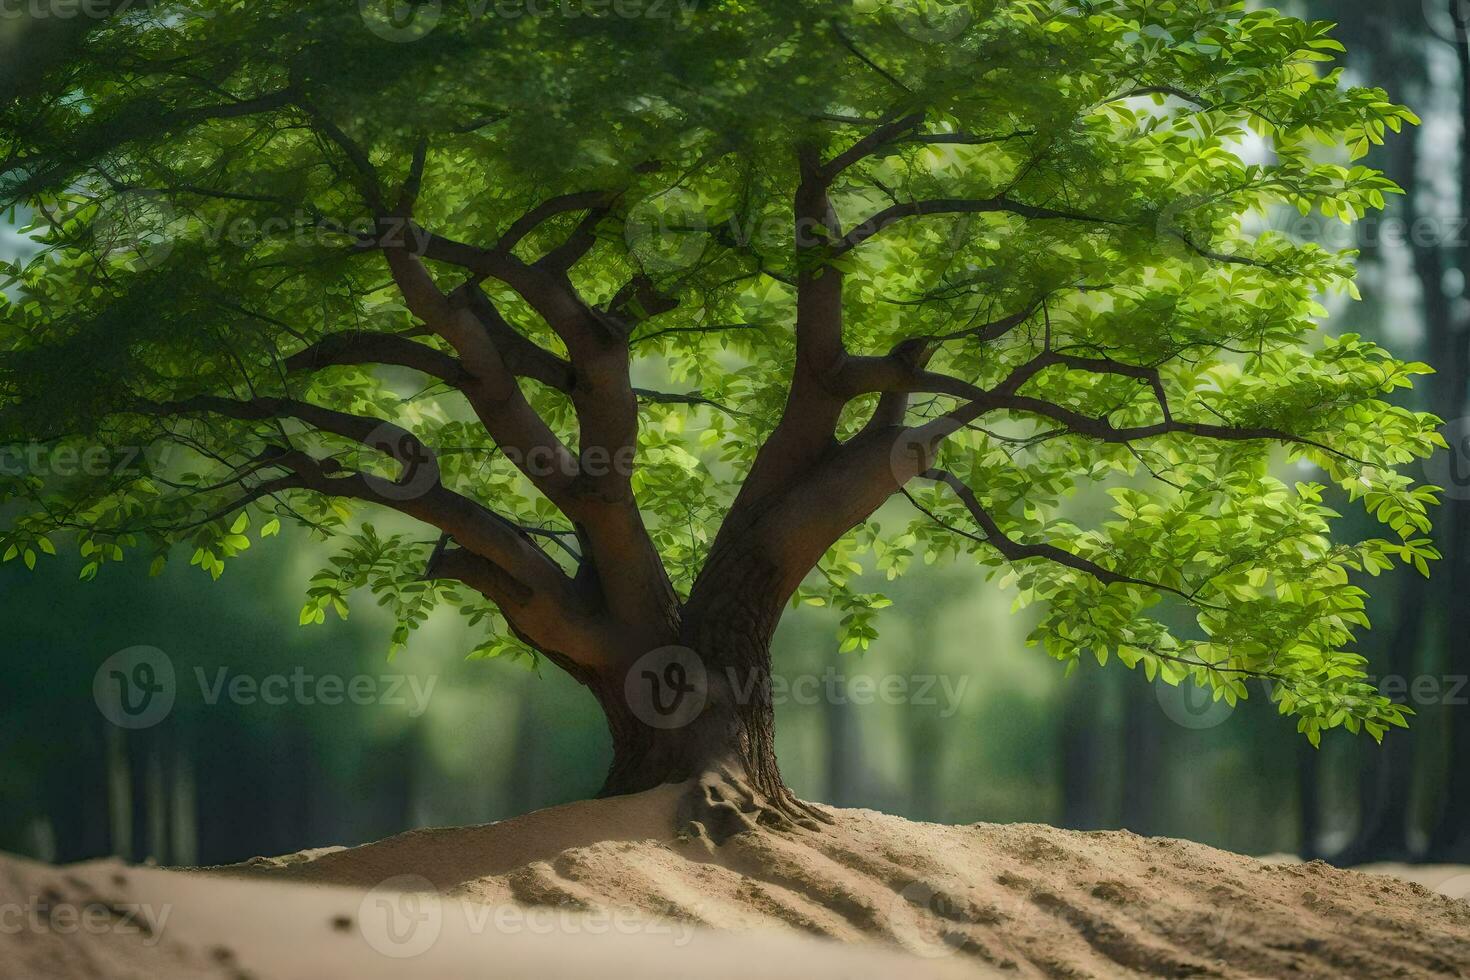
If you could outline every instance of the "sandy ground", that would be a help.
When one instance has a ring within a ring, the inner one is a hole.
[[[1270,864],[1182,841],[1141,838],[1125,832],[1075,833],[1037,825],[930,826],[864,810],[830,810],[837,822],[821,831],[742,834],[718,848],[674,834],[678,786],[639,796],[574,804],[483,827],[415,831],[360,848],[318,850],[195,874],[98,863],[60,869],[12,859],[0,861],[0,978],[212,978],[443,977],[1083,977],[1470,977],[1470,904],[1384,874],[1365,875],[1318,864]],[[1467,869],[1416,869],[1453,893]]]

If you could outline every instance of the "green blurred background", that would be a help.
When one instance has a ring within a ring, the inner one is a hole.
[[[287,536],[255,546],[217,582],[178,561],[154,581],[143,566],[114,566],[84,585],[76,559],[48,559],[33,573],[16,560],[0,566],[0,849],[62,862],[108,854],[172,864],[215,864],[320,845],[361,843],[411,827],[486,822],[595,793],[611,753],[593,698],[549,665],[540,676],[514,663],[465,661],[474,641],[454,614],[433,621],[391,662],[386,654],[391,623],[361,602],[348,622],[296,626],[307,580],[325,552]],[[1396,678],[1418,714],[1412,732],[1392,731],[1383,746],[1335,730],[1313,751],[1258,689],[1233,712],[1186,689],[1155,688],[1115,663],[1063,678],[1061,665],[1023,644],[1030,624],[1000,587],[968,567],[921,567],[901,581],[873,583],[895,599],[869,652],[839,655],[832,614],[808,607],[787,615],[776,640],[778,752],[786,777],[803,797],[942,822],[1027,821],[1185,837],[1249,853],[1292,852],[1351,864],[1373,859],[1470,861],[1470,698],[1470,618],[1469,480],[1452,485],[1435,533],[1446,557],[1428,584],[1409,571],[1373,582],[1372,630],[1361,646],[1379,676]],[[1298,13],[1339,21],[1353,82],[1382,85],[1421,114],[1426,124],[1370,158],[1409,191],[1383,220],[1358,230],[1364,303],[1338,309],[1328,328],[1365,334],[1440,369],[1413,397],[1449,420],[1467,416],[1470,245],[1460,217],[1470,173],[1464,150],[1467,50],[1454,21],[1463,0],[1295,4]],[[135,731],[112,726],[93,701],[93,679],[108,656],[140,644],[163,650],[177,674],[175,707],[160,724]],[[210,699],[195,670],[211,685],[223,676],[371,677],[382,697],[362,705]],[[66,36],[22,38],[23,23],[0,23],[0,86],[24,85],[27,64]],[[15,254],[26,243],[0,228],[0,253]],[[904,508],[891,507],[879,519],[906,522]]]

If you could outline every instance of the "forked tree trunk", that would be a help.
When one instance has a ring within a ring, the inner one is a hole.
[[[637,661],[622,679],[598,680],[593,689],[606,716],[613,744],[613,760],[601,796],[641,792],[669,782],[680,782],[725,769],[742,774],[755,790],[774,797],[785,791],[774,752],[774,724],[769,695],[769,662],[751,671],[714,663],[690,648],[672,646],[668,655]]]
[[[716,841],[758,825],[808,824],[824,815],[798,800],[784,782],[777,763],[771,688],[771,642],[785,598],[769,567],[746,558],[707,569],[685,609],[678,642],[648,652],[615,671],[584,680],[606,714],[615,756],[600,796],[642,792],[667,783],[692,782],[684,817]]]

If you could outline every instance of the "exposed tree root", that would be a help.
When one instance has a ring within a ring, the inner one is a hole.
[[[751,780],[736,766],[722,765],[708,770],[692,780],[679,806],[675,822],[682,836],[703,842],[710,848],[721,846],[738,834],[761,829],[789,834],[800,829],[815,831],[834,822],[832,817],[820,808],[800,800],[785,787],[774,793],[764,793],[756,789]]]

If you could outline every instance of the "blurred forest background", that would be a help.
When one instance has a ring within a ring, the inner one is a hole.
[[[0,849],[62,862],[109,854],[174,864],[219,863],[320,845],[360,843],[416,826],[488,822],[595,793],[611,752],[593,699],[553,667],[538,675],[513,662],[464,660],[475,641],[454,615],[432,622],[391,662],[386,655],[391,624],[360,603],[347,622],[297,626],[307,579],[325,560],[324,549],[287,537],[248,551],[219,583],[178,561],[152,581],[145,566],[112,566],[96,583],[80,584],[78,559],[45,559],[34,573],[15,560],[0,569]],[[1063,678],[1062,666],[1023,644],[1030,624],[996,583],[965,567],[920,568],[901,581],[874,583],[895,600],[870,651],[840,655],[831,613],[807,607],[788,616],[776,640],[779,759],[790,782],[803,797],[941,822],[1026,821],[1184,837],[1248,853],[1293,852],[1350,864],[1374,859],[1470,861],[1470,684],[1470,547],[1470,430],[1453,423],[1447,434],[1458,453],[1432,464],[1429,479],[1448,488],[1435,533],[1445,557],[1428,583],[1411,572],[1376,579],[1363,653],[1418,714],[1411,732],[1392,730],[1381,747],[1337,729],[1314,751],[1257,689],[1233,711],[1187,689],[1156,688],[1115,663]],[[1467,0],[1339,0],[1282,5],[1302,15],[1337,21],[1352,81],[1381,86],[1422,115],[1425,124],[1369,157],[1407,190],[1386,213],[1351,231],[1272,216],[1271,228],[1361,248],[1362,303],[1335,309],[1327,329],[1361,333],[1439,369],[1413,396],[1446,420],[1464,419],[1470,374],[1470,241],[1462,216],[1470,199],[1470,160],[1464,150],[1470,111],[1470,53],[1463,34]],[[164,722],[130,731],[107,722],[93,698],[93,676],[113,653],[143,644],[164,651],[177,673],[176,702]],[[220,677],[290,675],[299,669],[312,677],[413,677],[429,698],[420,712],[411,685],[379,680],[374,704],[247,703],[209,692]],[[74,24],[25,37],[16,19],[0,25],[0,99]],[[0,253],[14,256],[26,243],[0,227]],[[882,521],[908,521],[904,507],[889,507]]]

